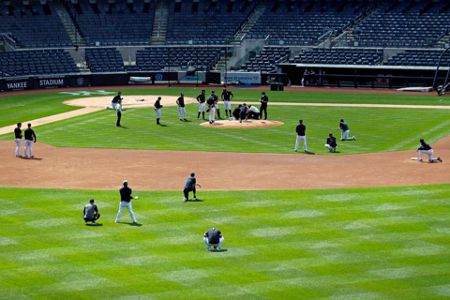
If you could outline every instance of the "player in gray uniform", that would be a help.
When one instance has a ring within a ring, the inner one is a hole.
[[[15,141],[16,146],[15,151],[16,158],[17,157],[21,157],[21,153],[22,137],[22,132],[21,127],[22,123],[18,122],[20,123],[17,123],[17,127],[14,129]]]
[[[94,203],[94,199],[90,199],[89,204],[86,205],[83,210],[83,218],[87,226],[88,222],[92,222],[92,224],[96,224],[96,219],[97,221],[100,217],[97,206]]]

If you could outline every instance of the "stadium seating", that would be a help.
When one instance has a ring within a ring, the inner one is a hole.
[[[87,48],[85,51],[86,62],[91,72],[121,72],[125,71],[123,59],[119,51],[115,48]]]
[[[189,41],[195,44],[207,44],[211,45],[228,43],[244,22],[254,8],[254,4],[250,4],[246,1],[241,1],[229,2],[226,0],[219,0],[216,2],[203,0],[194,5],[192,1],[183,1],[177,4],[173,1],[170,2],[167,36],[167,44],[188,44]],[[227,5],[232,2],[231,6]]]
[[[265,39],[267,36],[269,44],[276,45],[315,45],[319,37],[328,32],[338,33],[346,26],[356,19],[361,13],[359,9],[355,10],[349,5],[342,7],[333,6],[327,2],[321,3],[326,6],[321,6],[320,2],[313,2],[300,4],[296,2],[279,3],[274,1],[274,6],[268,6],[265,12],[255,25],[247,36],[247,38],[258,39]]]
[[[369,49],[335,48],[330,49],[326,48],[318,48],[307,51],[295,56],[288,61],[291,63],[316,64],[335,64],[358,65],[374,65],[380,63],[384,57],[381,49]]]
[[[70,54],[63,50],[57,49],[59,50],[29,50],[0,53],[0,72],[6,77],[36,75],[47,75],[58,74],[76,73],[80,72]]]
[[[432,2],[430,1],[407,1],[403,2],[395,2],[393,7],[386,4],[382,6],[354,29],[353,33],[359,46],[372,47],[427,47],[431,46],[449,30],[450,18],[450,8],[445,9],[445,1]]]
[[[12,6],[0,5],[0,32],[8,33],[9,31],[19,47],[29,48],[46,47],[59,47],[73,45],[67,34],[59,17],[49,5],[44,6],[36,4],[24,6],[18,1]]]
[[[219,59],[224,56],[225,50],[224,48],[214,47],[198,47],[194,48],[182,47],[154,47],[136,51],[136,64],[139,71],[145,71],[162,70],[168,67],[175,69],[186,69],[189,67],[193,67],[205,70],[211,69],[215,65],[216,65]],[[136,70],[133,66],[131,70]]]
[[[89,45],[93,46],[97,44],[104,46],[117,45],[145,45],[149,44],[152,32],[154,11],[154,4],[147,4],[141,1],[136,1],[132,4],[129,4],[125,1],[116,1],[114,5],[105,0],[98,0],[96,4],[90,4],[86,1],[79,1],[80,5],[67,5],[69,12],[76,23],[81,33]]]
[[[392,57],[385,63],[386,65],[407,66],[436,66],[442,53],[442,50],[407,50],[404,52],[399,53]],[[446,66],[450,66],[450,54],[446,54],[448,55],[444,55],[442,60],[441,65]]]
[[[241,70],[252,72],[276,72],[276,64],[288,61],[290,54],[289,48],[277,47],[264,47],[260,53],[260,54],[252,58],[246,63],[241,66]]]

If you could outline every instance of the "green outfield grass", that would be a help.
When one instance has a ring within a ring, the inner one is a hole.
[[[118,204],[117,191],[43,190],[0,188],[0,200],[3,208],[0,212],[0,299],[7,299],[300,299],[444,299],[450,297],[450,185],[390,188],[294,191],[198,192],[203,201],[183,203],[181,192],[134,192],[141,197],[133,205],[141,227],[113,223]],[[202,233],[213,226],[222,230],[225,240],[223,252],[207,252],[202,240]],[[100,208],[102,226],[94,227],[84,226],[81,217],[82,206],[93,196]],[[122,220],[127,223],[130,217],[124,213]]]
[[[69,106],[62,104],[63,101],[74,98],[73,96],[63,95],[53,92],[54,93],[49,93],[26,95],[2,97],[0,96],[0,127],[16,124],[18,122],[23,122],[68,111],[79,109],[79,107]]]
[[[294,107],[272,106],[269,110],[271,119],[282,121],[286,124],[279,127],[252,129],[222,129],[201,127],[196,117],[197,105],[189,105],[187,109],[191,122],[180,122],[177,117],[177,108],[168,106],[163,112],[162,122],[166,127],[156,126],[153,109],[130,109],[123,113],[122,124],[125,128],[115,128],[115,113],[111,111],[103,111],[35,128],[40,142],[58,146],[117,148],[145,149],[195,150],[212,151],[292,153],[295,141],[295,128],[300,118],[304,119],[306,124],[309,149],[316,153],[324,154],[328,153],[323,145],[329,132],[333,132],[339,139],[340,135],[338,124],[340,118],[344,118],[349,122],[351,133],[357,136],[357,142],[339,142],[339,151],[344,154],[414,149],[418,143],[418,139],[422,137],[431,142],[447,135],[450,131],[449,111],[440,110],[384,109],[319,107]],[[9,134],[2,139],[11,138]]]

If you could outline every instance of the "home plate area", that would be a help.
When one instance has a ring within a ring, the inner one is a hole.
[[[244,120],[241,122],[238,120],[233,120],[218,120],[211,124],[208,122],[204,122],[200,124],[201,126],[217,128],[253,128],[272,127],[284,125],[284,123],[279,121],[265,120]]]

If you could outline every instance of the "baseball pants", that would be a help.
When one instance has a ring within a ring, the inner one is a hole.
[[[196,197],[196,189],[194,188],[192,189],[184,189],[183,192],[185,200],[189,200],[189,192],[191,192],[192,191],[195,199]]]
[[[216,110],[214,106],[211,106],[210,110],[209,108],[209,122],[211,123],[215,121],[215,112]]]
[[[328,144],[323,145],[331,152],[332,152],[336,151],[336,147],[333,147]]]
[[[204,241],[209,251],[211,246],[216,247],[220,250],[221,247],[223,243],[224,239],[224,237],[222,237],[219,239],[219,243],[215,244],[210,244],[209,241],[208,237],[204,237]]]
[[[129,212],[131,218],[134,223],[138,223],[137,222],[135,215],[133,211],[131,202],[121,201],[120,204],[118,213],[116,217],[115,222],[119,222],[121,216],[124,208],[127,208]]]
[[[225,110],[231,110],[231,101],[224,101],[224,104]]]
[[[112,105],[111,105],[114,110],[122,110],[122,105],[119,103],[112,103]]]
[[[25,140],[25,147],[24,156],[27,157],[33,157],[33,152],[32,148],[33,144],[33,141],[29,140]]]
[[[21,152],[22,139],[15,139],[16,146],[15,150],[15,154],[16,156],[20,156],[21,155],[20,151]]]
[[[299,143],[302,142],[303,146],[303,151],[307,152],[307,145],[306,136],[301,136],[297,135],[296,140],[295,146],[294,150],[297,151],[298,151]]]
[[[156,114],[156,118],[161,118],[161,113],[162,113],[161,109],[155,109]]]
[[[187,116],[185,107],[178,107],[178,113],[179,119],[186,119],[186,115]]]
[[[205,112],[205,103],[199,103],[199,112]]]
[[[431,150],[419,150],[419,160],[423,161],[423,154],[427,155],[429,159],[429,161],[436,161],[436,157],[434,157],[434,153],[433,149],[429,149]]]
[[[355,138],[354,136],[350,137],[349,138],[350,130],[346,130],[346,131],[341,132],[341,140],[354,140]]]

